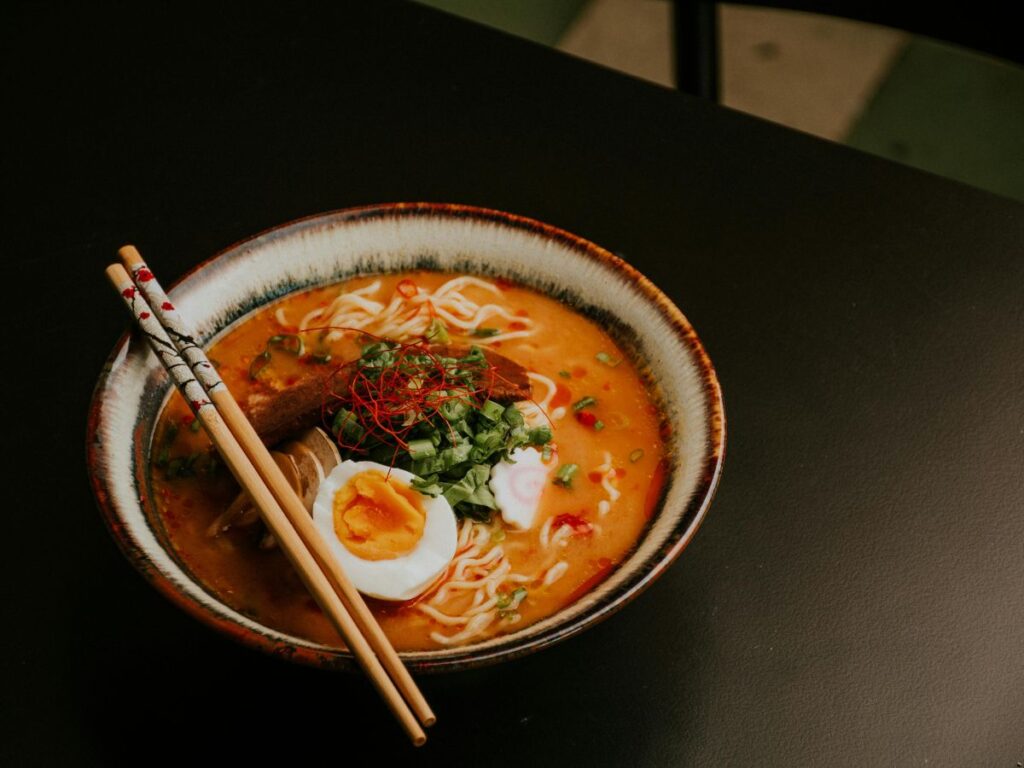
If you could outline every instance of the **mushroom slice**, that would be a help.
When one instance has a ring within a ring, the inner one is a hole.
[[[307,510],[311,512],[314,500],[324,479],[341,460],[336,444],[320,428],[312,428],[300,434],[298,438],[284,445],[281,450],[291,456],[295,461],[298,469],[300,481],[298,492]]]
[[[224,513],[217,517],[208,527],[206,533],[210,537],[214,537],[234,527],[247,527],[259,521],[260,515],[248,492],[243,490],[236,497]],[[286,453],[274,451],[271,455],[291,486],[298,492],[300,487],[300,473],[295,459]]]
[[[306,430],[271,454],[291,486],[302,500],[306,510],[310,512],[322,481],[341,460],[337,445],[320,427]],[[242,491],[224,514],[217,518],[207,531],[208,536],[215,536],[233,526],[250,525],[259,520],[259,513],[248,494]],[[259,543],[260,549],[270,549],[276,546],[276,541],[269,532],[265,532]]]

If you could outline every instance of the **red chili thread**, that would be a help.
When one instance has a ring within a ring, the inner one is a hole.
[[[463,359],[448,361],[433,352],[424,340],[402,343],[393,342],[385,353],[394,357],[384,368],[376,369],[359,364],[337,366],[326,382],[321,412],[325,423],[328,415],[344,406],[361,429],[358,440],[349,440],[341,430],[336,438],[341,448],[358,452],[371,440],[396,444],[392,465],[397,460],[398,450],[407,448],[409,433],[422,422],[442,423],[454,435],[454,429],[441,412],[442,406],[451,401],[463,401],[478,409],[488,400],[498,377],[496,371],[485,360],[470,362]],[[358,329],[350,329],[379,342],[384,340]],[[348,376],[340,375],[343,370],[351,372]]]
[[[473,363],[460,358],[448,363],[430,349],[429,340],[421,339],[400,343],[376,335],[360,328],[328,325],[307,328],[299,333],[338,331],[352,334],[377,342],[388,342],[396,358],[373,379],[359,364],[339,363],[325,380],[321,409],[321,422],[329,426],[331,415],[343,407],[351,413],[362,430],[361,438],[350,444],[340,430],[336,438],[340,448],[359,453],[370,438],[397,445],[390,466],[397,461],[398,451],[409,448],[407,438],[414,428],[425,421],[440,420],[453,436],[454,429],[441,412],[441,406],[450,401],[468,401],[471,407],[479,409],[490,398],[496,383],[512,383],[484,359]],[[453,381],[448,375],[456,369],[469,375]],[[435,314],[431,302],[425,302],[429,313]],[[340,374],[347,370],[352,370],[351,379]]]

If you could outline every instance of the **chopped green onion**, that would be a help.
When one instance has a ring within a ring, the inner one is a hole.
[[[569,371],[565,370],[561,370],[557,372],[560,377],[568,379],[571,378],[571,374]]]
[[[201,424],[198,418],[194,418],[190,424],[189,423],[189,428],[191,432],[195,433],[199,432],[201,428]]]
[[[211,475],[217,472],[220,467],[220,461],[217,453],[207,453],[207,461],[203,470],[205,475]]]
[[[252,360],[248,371],[250,379],[255,380],[262,371],[269,363],[271,359],[270,351],[264,350]]]
[[[597,420],[593,425],[593,429],[596,431],[604,430],[605,424],[601,420]]]
[[[513,604],[512,608],[518,608],[518,607],[528,595],[526,588],[522,587],[518,587],[512,592]]]
[[[454,423],[459,421],[465,417],[470,411],[471,405],[467,399],[457,398],[450,398],[443,401],[438,409],[443,418],[450,423]]]
[[[484,327],[471,330],[469,335],[480,338],[487,338],[495,336],[501,332],[499,328],[485,327]]]
[[[185,457],[177,457],[171,460],[167,466],[166,475],[167,479],[173,479],[179,477],[186,477],[194,474],[193,466],[201,455],[198,451]]]
[[[268,353],[270,347],[276,347],[296,356],[301,356],[304,351],[304,344],[302,340],[298,335],[290,334],[280,334],[271,337],[268,341],[267,348]]]
[[[418,439],[409,441],[407,450],[409,455],[414,461],[435,456],[437,452],[433,442],[429,439]]]
[[[357,442],[363,437],[365,431],[354,414],[347,409],[341,408],[337,412],[333,421],[332,428],[333,433],[337,436]]]
[[[413,488],[427,496],[435,497],[441,495],[444,489],[438,483],[437,475],[433,475],[423,478],[418,477],[413,479],[410,484]]]
[[[632,451],[629,455],[629,460],[631,463],[635,463],[644,457],[644,451],[641,449],[637,449]]]
[[[600,351],[595,355],[595,359],[604,364],[610,367],[616,367],[621,363],[621,359],[614,358],[604,351]]]
[[[550,428],[547,424],[530,429],[527,434],[527,440],[530,445],[543,445],[550,442],[552,438],[552,433]]]
[[[490,400],[488,400],[480,407],[480,412],[483,417],[496,424],[501,419],[506,409],[501,405]]]
[[[568,488],[572,487],[572,482],[573,478],[577,473],[579,469],[577,464],[570,463],[561,465],[556,472],[555,477],[553,482],[558,485]]]
[[[597,405],[597,400],[591,396],[586,396],[581,399],[572,405],[573,412],[578,412],[588,407]]]
[[[161,443],[156,462],[156,465],[161,468],[166,466],[169,460],[170,449],[174,442],[179,432],[179,428],[178,423],[170,422],[165,429],[163,434]]]
[[[496,606],[499,610],[511,612],[518,608],[528,594],[527,590],[523,587],[518,587],[510,593],[499,593],[497,600]]]
[[[472,450],[469,458],[476,463],[486,462],[491,457],[506,447],[506,436],[502,427],[498,426],[493,429],[480,431],[473,437]]]
[[[504,421],[511,427],[517,427],[525,425],[525,420],[521,412],[514,405],[510,405],[504,410],[503,417]]]
[[[448,343],[450,338],[446,324],[441,318],[435,317],[432,321],[425,334],[425,338],[432,343]]]
[[[550,443],[548,443],[543,446],[542,453],[542,461],[546,462],[551,460],[552,455],[553,451]]]
[[[332,356],[329,352],[324,354],[314,354],[309,357],[314,363],[321,364],[328,364],[332,361]]]

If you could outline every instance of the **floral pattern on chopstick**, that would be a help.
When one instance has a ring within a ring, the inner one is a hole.
[[[147,300],[154,309],[167,333],[178,342],[178,351],[209,393],[225,386],[216,369],[195,340],[195,335],[187,326],[146,264],[141,262],[131,268],[133,277]]]
[[[188,363],[184,361],[163,327],[150,311],[151,307],[135,286],[125,286],[120,291],[141,332],[146,338],[155,354],[183,393],[186,401],[197,418],[203,409],[212,406],[207,396],[207,392],[194,375]]]

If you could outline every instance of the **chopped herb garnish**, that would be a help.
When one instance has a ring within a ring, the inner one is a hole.
[[[332,426],[332,430],[336,436],[341,436],[348,440],[358,441],[364,435],[364,429],[360,424],[354,414],[346,408],[341,408],[335,415]]]
[[[201,424],[198,418],[194,418],[189,425],[189,428],[192,433],[198,433],[201,428]]]
[[[301,356],[304,351],[304,344],[300,336],[293,334],[280,334],[270,337],[267,344],[268,350],[272,347],[280,349],[290,354],[297,356]]]
[[[552,438],[552,433],[550,427],[545,424],[530,429],[527,433],[527,443],[536,446],[542,446],[550,442]]]
[[[561,465],[556,472],[555,477],[553,482],[558,485],[568,488],[572,488],[572,482],[573,478],[577,473],[579,469],[577,464],[570,463]]]
[[[563,378],[569,379],[572,375],[569,371],[565,370],[560,370],[559,372],[558,370],[558,375]]]
[[[621,359],[615,358],[602,350],[595,355],[595,359],[604,364],[610,367],[616,367],[621,363]]]
[[[214,454],[205,452],[195,452],[186,456],[179,456],[172,459],[168,462],[165,473],[167,479],[173,479],[192,476],[198,473],[209,474],[217,467],[214,463]]]
[[[450,339],[449,333],[446,325],[442,319],[435,317],[432,321],[425,334],[426,340],[432,343],[448,343]]]
[[[254,357],[249,368],[249,378],[256,381],[260,373],[271,363],[271,349],[278,349],[295,356],[301,356],[304,352],[305,346],[300,336],[293,334],[277,334],[269,338],[263,351]]]
[[[506,611],[510,612],[515,611],[527,596],[528,592],[524,587],[518,587],[511,592],[499,593],[497,597],[496,607],[501,611]]]
[[[521,411],[513,405],[510,405],[504,409],[503,417],[504,421],[510,426],[514,428],[524,426],[525,420]]]
[[[157,466],[162,468],[167,466],[170,454],[170,450],[179,432],[178,424],[173,422],[169,422],[164,430],[155,462]]]
[[[258,378],[258,376],[266,366],[270,363],[271,357],[270,351],[265,350],[255,357],[253,359],[249,367],[249,377],[254,380]]]
[[[428,458],[435,456],[437,452],[434,443],[429,439],[418,439],[412,440],[408,443],[408,453],[411,459],[415,461]]]
[[[329,353],[325,353],[323,354],[314,354],[310,355],[310,360],[317,364],[321,364],[325,365],[330,363],[332,359],[332,355]]]
[[[426,495],[433,497],[440,496],[444,490],[438,483],[436,474],[425,478],[416,478],[412,480],[410,484],[413,488]]]
[[[480,414],[489,421],[496,423],[504,417],[505,407],[488,399],[480,408]]]
[[[596,420],[593,425],[593,429],[596,431],[604,430],[605,424],[600,420]]]
[[[500,329],[491,327],[480,327],[482,328],[477,328],[470,331],[469,335],[480,338],[487,338],[495,336],[501,332]]]
[[[553,454],[552,448],[550,443],[543,445],[542,454],[542,462],[549,462]]]
[[[443,495],[452,507],[464,503],[490,510],[496,509],[497,505],[488,485],[488,481],[490,474],[490,466],[483,464],[475,464],[466,473],[462,479],[450,485]]]
[[[424,494],[444,497],[459,517],[488,522],[497,505],[489,486],[491,467],[519,448],[529,445],[544,449],[553,437],[548,425],[530,428],[515,405],[504,405],[487,399],[488,363],[480,347],[475,346],[459,358],[434,354],[421,343],[401,345],[389,342],[367,344],[356,366],[334,417],[332,429],[344,459],[370,460],[409,471],[417,477],[411,485]]]
[[[505,540],[506,536],[506,531],[502,528],[496,528],[491,531],[490,535],[489,540],[494,543],[499,543]]]
[[[629,455],[629,460],[631,463],[635,463],[644,457],[644,451],[641,449],[634,449]]]
[[[573,411],[578,412],[585,408],[597,405],[597,400],[591,396],[585,396],[575,403],[572,406]]]

